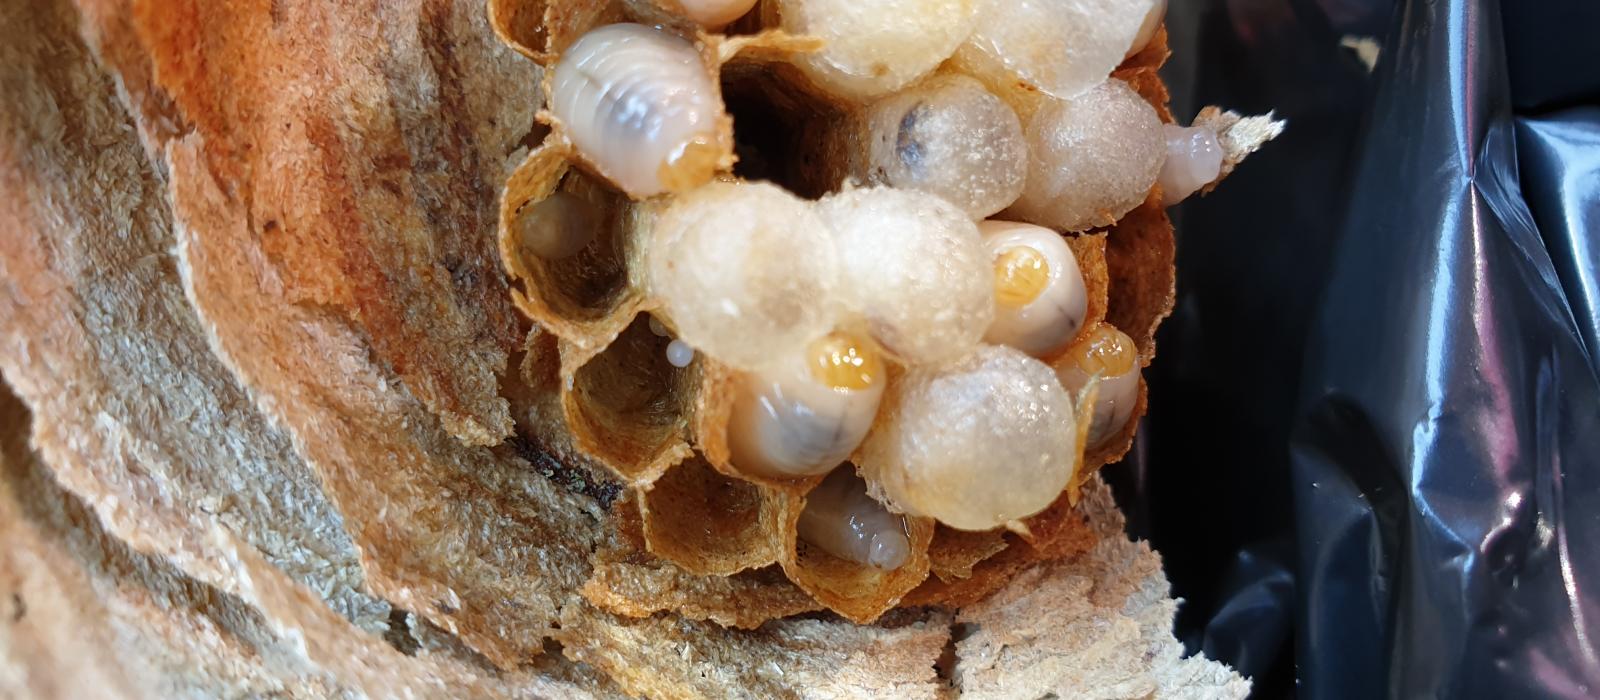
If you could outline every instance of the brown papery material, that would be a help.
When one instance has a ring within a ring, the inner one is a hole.
[[[0,695],[21,697],[334,695],[440,697],[948,696],[952,680],[974,698],[1022,689],[1068,696],[1117,688],[1238,696],[1244,682],[1202,659],[1179,660],[1155,558],[1123,538],[1104,486],[1082,465],[1082,497],[1027,520],[1023,534],[943,535],[929,524],[916,563],[889,585],[849,588],[859,573],[809,566],[788,521],[808,484],[748,482],[685,450],[718,415],[707,388],[726,375],[713,361],[668,372],[639,307],[616,316],[607,294],[635,288],[626,248],[582,252],[538,282],[518,273],[512,288],[545,304],[548,317],[530,331],[494,263],[496,195],[516,163],[542,143],[533,121],[537,67],[493,38],[484,3],[475,1],[231,3],[0,1],[0,86],[0,368]],[[494,3],[531,47],[530,27],[555,26],[556,48],[611,6]],[[620,200],[562,155],[530,182]],[[1117,229],[1108,231],[1098,274],[1118,315]],[[1104,621],[1117,631],[1115,653],[1083,656],[1074,641]],[[999,594],[958,613],[909,604],[968,604],[1003,586]],[[822,611],[819,601],[877,625],[857,625]],[[938,677],[934,664],[954,641],[955,658]],[[706,40],[719,60],[736,40]],[[1158,256],[1126,255],[1134,272]],[[1050,632],[1021,644],[1021,629]]]

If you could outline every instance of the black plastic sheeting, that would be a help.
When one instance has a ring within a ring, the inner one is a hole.
[[[1174,210],[1179,233],[1178,307],[1158,337],[1159,357],[1150,371],[1152,409],[1131,458],[1107,471],[1130,517],[1130,529],[1161,551],[1182,606],[1177,631],[1188,647],[1229,663],[1256,681],[1256,697],[1600,697],[1600,288],[1600,1],[1175,0],[1167,21],[1175,55],[1166,72],[1180,119],[1211,103],[1253,114],[1277,109],[1289,131],[1241,167],[1217,193]],[[1362,46],[1381,48],[1375,68],[1362,61]]]

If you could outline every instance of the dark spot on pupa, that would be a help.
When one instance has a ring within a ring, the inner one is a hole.
[[[12,619],[13,623],[19,622],[25,617],[27,610],[26,603],[19,593],[12,593],[12,600],[13,606]]]
[[[924,168],[925,146],[918,140],[916,132],[919,123],[927,114],[928,108],[925,102],[918,102],[907,111],[900,122],[897,131],[895,151],[897,157],[914,178],[922,178]]]

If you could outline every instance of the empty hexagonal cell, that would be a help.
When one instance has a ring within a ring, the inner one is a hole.
[[[678,367],[668,353],[674,341],[652,331],[649,315],[640,314],[604,349],[590,357],[580,348],[563,345],[563,373],[569,377],[563,388],[562,403],[568,427],[581,451],[614,470],[623,480],[637,484],[647,483],[692,453],[688,440],[689,413],[698,387],[698,368],[693,365]]]
[[[696,574],[726,575],[772,563],[778,559],[780,547],[778,493],[719,473],[697,456],[675,466],[640,493],[640,510],[644,523],[645,540],[650,551]]]

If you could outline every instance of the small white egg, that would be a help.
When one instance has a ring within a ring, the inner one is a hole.
[[[738,369],[759,369],[827,333],[834,326],[839,272],[834,240],[809,203],[777,187],[766,183],[712,182],[676,197],[653,220],[647,255],[649,289],[661,302],[679,337],[694,348]]]
[[[1130,337],[1109,324],[1101,324],[1091,331],[1085,339],[1077,343],[1052,365],[1058,378],[1065,390],[1077,394],[1093,376],[1100,379],[1087,438],[1089,447],[1099,446],[1122,430],[1130,419],[1136,402],[1140,375],[1137,348]]]
[[[601,225],[601,214],[596,207],[578,196],[558,191],[541,201],[529,205],[517,215],[515,225],[519,240],[524,250],[547,260],[556,260],[570,257],[580,252],[595,238]]]
[[[977,220],[993,214],[1014,202],[1021,193],[1027,170],[1027,147],[1023,137],[1021,123],[1012,108],[974,79],[957,73],[938,76],[876,102],[862,110],[858,116],[867,126],[867,155],[857,176],[873,183],[928,192],[955,204]]]
[[[1036,513],[1051,505],[1070,481],[1077,467],[1075,416],[1072,401],[1049,366],[1013,348],[985,345],[964,359],[937,370],[912,370],[889,385],[879,422],[861,448],[863,474],[888,503],[902,512],[929,516],[960,530],[987,530]]]
[[[846,333],[832,333],[807,345],[802,351],[788,353],[786,362],[770,369],[741,376],[729,426],[728,441],[734,466],[747,473],[772,478],[793,478],[824,473],[849,457],[871,427],[887,382],[886,369],[876,350],[861,339]]]
[[[817,202],[818,212],[833,234],[840,260],[842,299],[863,319],[870,335],[888,354],[909,365],[936,365],[962,357],[976,347],[993,318],[993,289],[990,257],[972,220],[956,206],[928,193],[884,187],[849,189]]]
[[[903,516],[893,514],[868,494],[866,485],[851,465],[847,464],[836,469],[806,496],[806,505],[798,520],[798,531],[801,539],[839,558],[883,570],[894,570],[905,564],[910,555],[910,544]]]
[[[1154,108],[1122,80],[1111,79],[1071,100],[1045,100],[1027,121],[1025,128],[1030,154],[1029,172],[1022,196],[1002,216],[1066,231],[1079,231],[1109,225],[1143,202],[1156,181],[1167,150],[1160,119]]]
[[[673,339],[667,346],[665,351],[668,362],[675,367],[682,368],[686,367],[693,362],[695,354],[694,348],[680,339]]]
[[[572,142],[602,175],[635,198],[691,188],[712,178],[722,153],[717,124],[725,112],[716,85],[694,46],[677,36],[638,24],[610,24],[584,34],[564,52],[554,69],[550,110],[565,126]]]
[[[1158,179],[1162,187],[1164,205],[1169,206],[1177,204],[1220,177],[1224,154],[1215,130],[1205,127],[1185,127],[1168,124],[1163,126],[1167,149],[1167,154]]]
[[[1087,292],[1082,274],[1073,252],[1061,235],[1052,230],[1026,223],[992,220],[979,223],[979,227],[994,258],[995,317],[984,338],[987,343],[1014,347],[1036,357],[1048,359],[1064,350],[1078,332],[1087,316]]]

